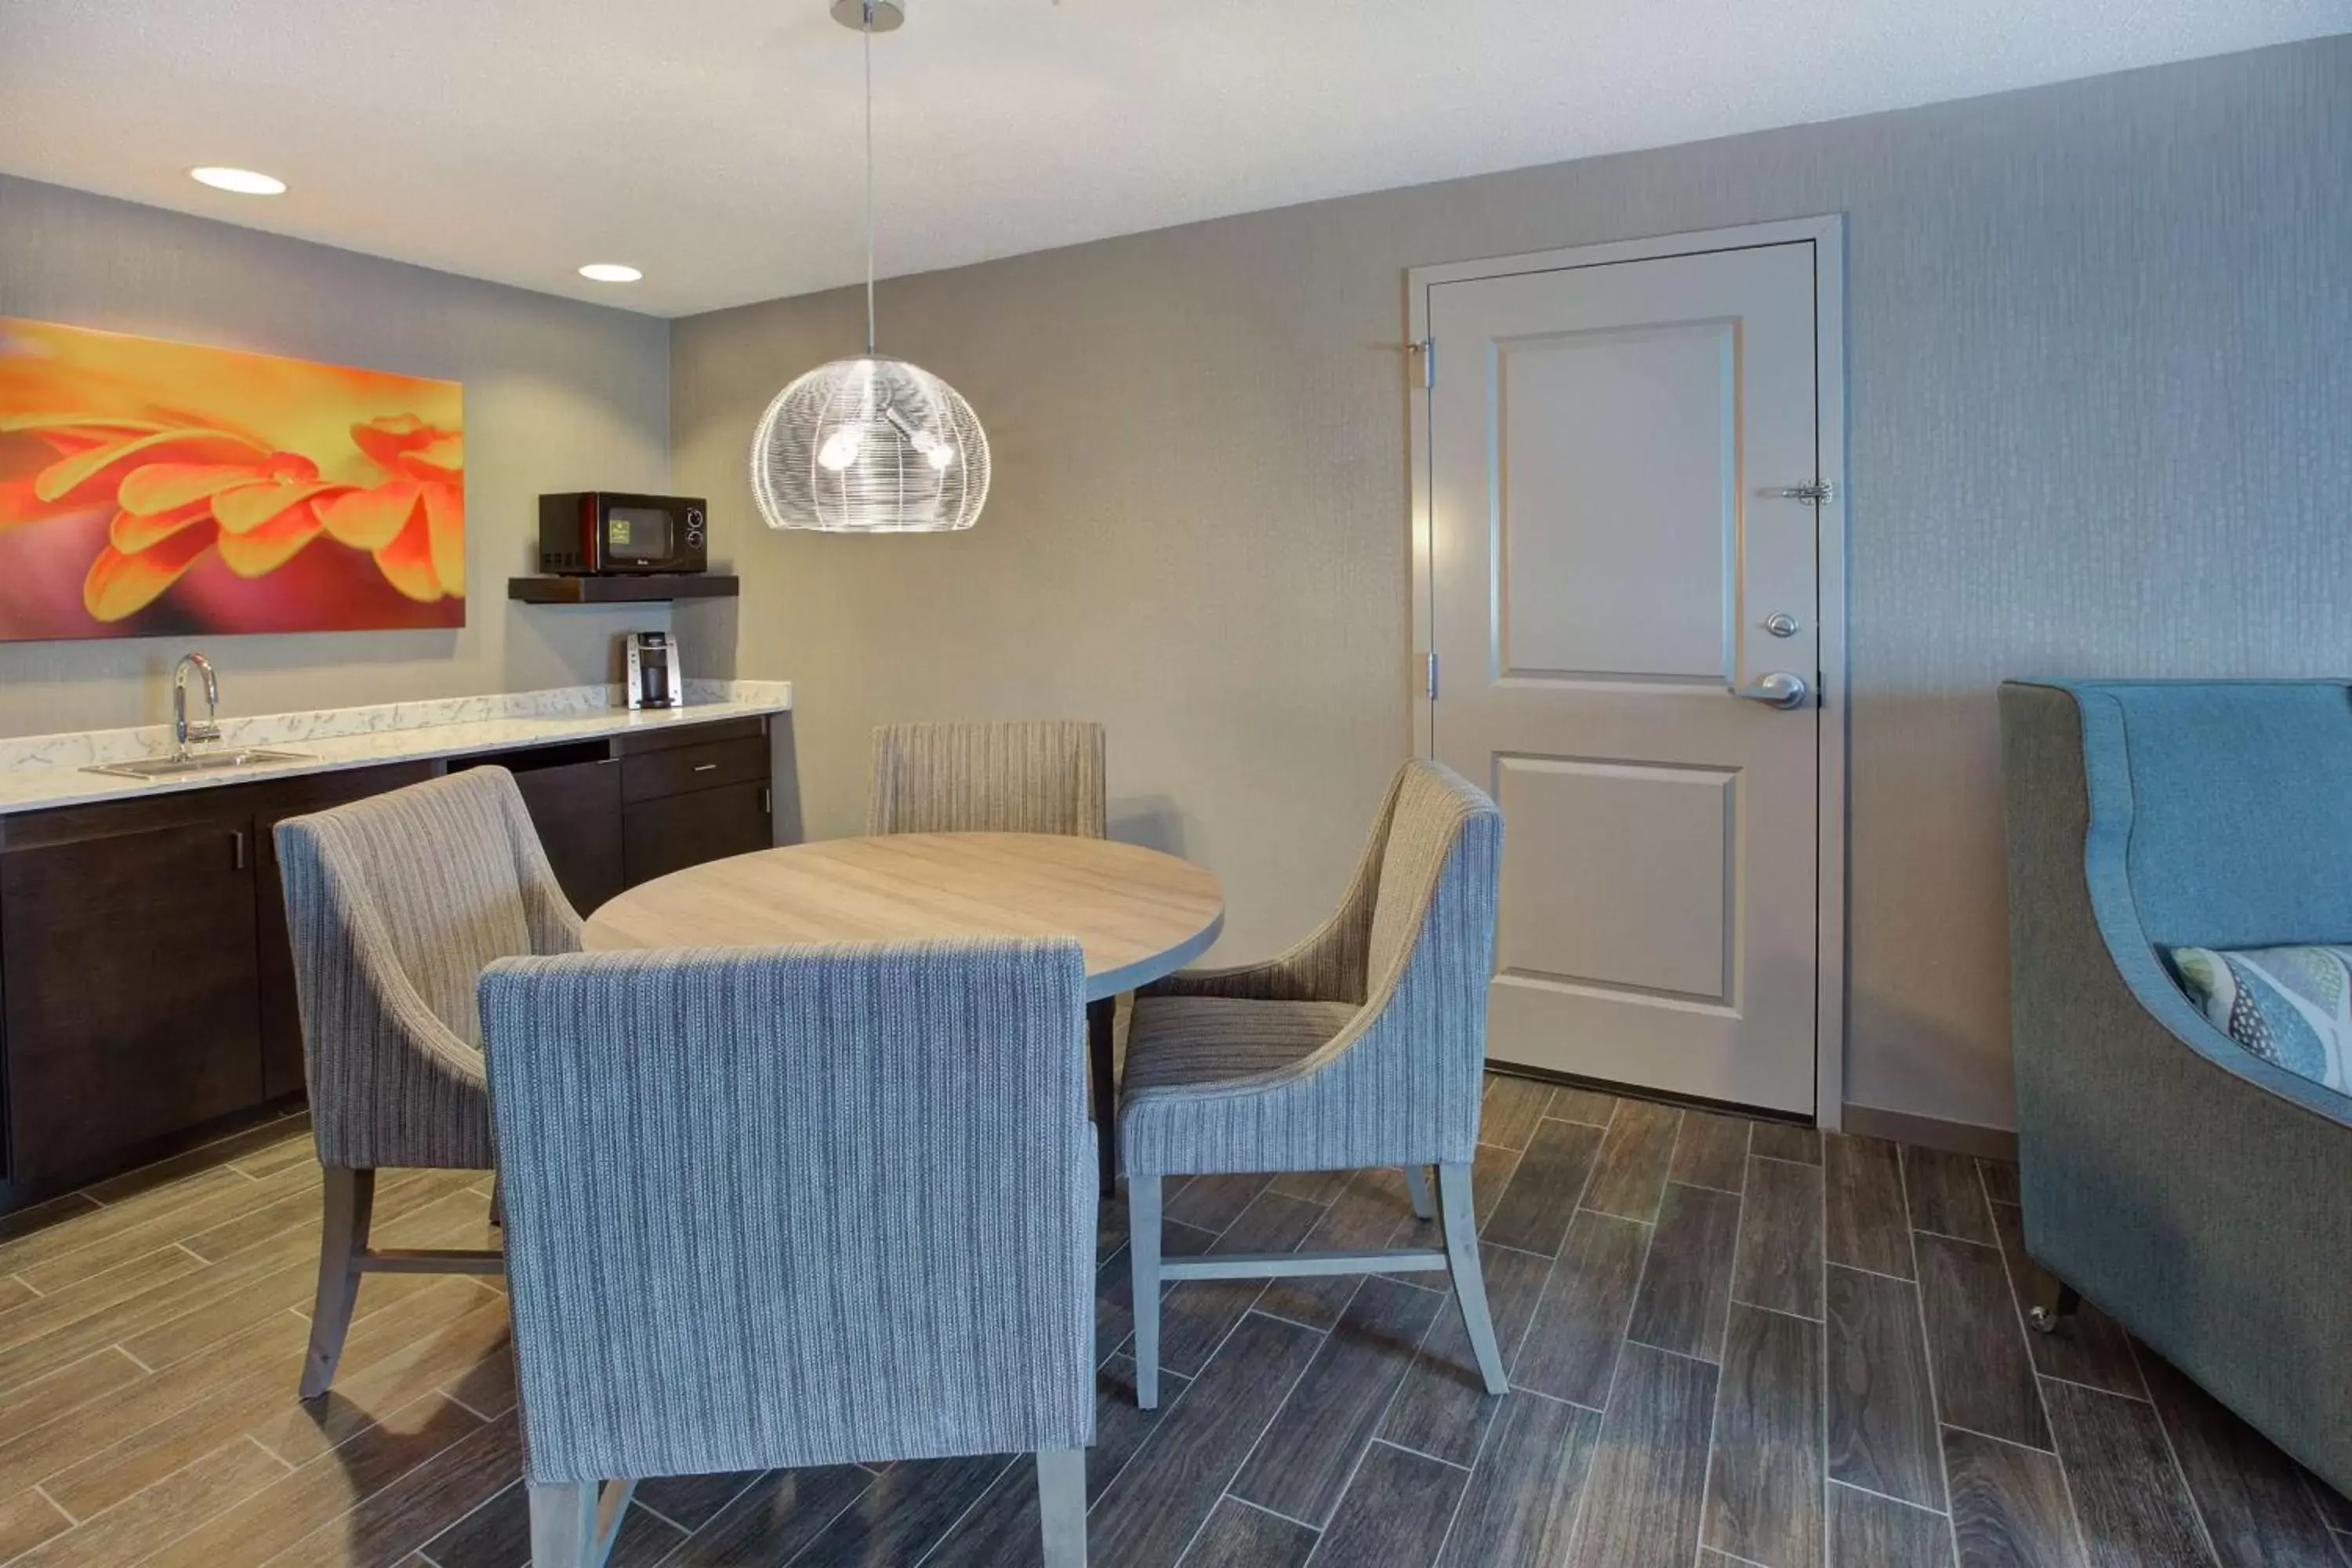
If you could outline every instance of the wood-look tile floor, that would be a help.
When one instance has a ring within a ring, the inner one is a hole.
[[[1101,1253],[1099,1434],[1089,1459],[1092,1561],[1108,1568],[1495,1568],[1538,1563],[1589,1568],[1906,1568],[1912,1564],[2352,1566],[2352,1510],[2094,1310],[2047,1341],[2021,1329],[2026,1278],[2013,1170],[1945,1154],[1497,1078],[1491,1083],[1476,1175],[1488,1289],[1517,1391],[1482,1398],[1452,1301],[1408,1278],[1179,1284],[1168,1295],[1162,1409],[1135,1410],[1121,1215],[1107,1207]],[[0,1562],[22,1564],[383,1564],[396,1568],[520,1568],[528,1557],[504,1297],[467,1278],[370,1278],[333,1394],[310,1408],[293,1400],[315,1270],[318,1180],[304,1124],[293,1119],[0,1221]],[[1002,1458],[650,1482],[639,1490],[615,1564],[1014,1568],[1037,1559],[1031,1467]],[[1168,1196],[1171,1251],[1379,1246],[1416,1235],[1398,1173],[1196,1179]],[[384,1177],[378,1201],[384,1246],[483,1245],[487,1177],[417,1171]]]

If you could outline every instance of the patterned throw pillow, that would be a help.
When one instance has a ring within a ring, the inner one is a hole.
[[[2210,1022],[2252,1055],[2337,1091],[2352,1093],[2352,946],[2284,946],[2261,949],[2227,951],[2191,947],[2174,948],[2168,955],[2186,992]]]

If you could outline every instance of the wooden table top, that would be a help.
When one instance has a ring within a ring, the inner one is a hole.
[[[1158,851],[1107,840],[1045,835],[981,833],[891,835],[790,846],[702,864],[641,884],[602,906],[586,922],[585,946],[592,951],[652,947],[780,945],[803,942],[896,941],[982,935],[1069,935],[1083,946],[1093,1000],[1134,989],[1181,967],[1207,949],[1221,930],[1223,910],[1221,885],[1206,868]]]

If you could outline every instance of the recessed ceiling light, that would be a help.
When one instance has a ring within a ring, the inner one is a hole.
[[[578,269],[581,276],[595,281],[612,283],[634,282],[642,279],[644,273],[636,268],[616,263],[593,263],[582,267]]]
[[[289,188],[284,181],[261,173],[239,168],[220,166],[199,166],[188,171],[192,178],[206,185],[237,194],[270,195],[282,194]]]

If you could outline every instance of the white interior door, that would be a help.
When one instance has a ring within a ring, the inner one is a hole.
[[[1817,366],[1816,244],[1805,239],[1559,266],[1427,283],[1424,315],[1436,371],[1426,405],[1427,608],[1436,678],[1429,727],[1433,753],[1491,791],[1507,820],[1490,1048],[1491,1059],[1781,1111],[1814,1112],[1821,917],[1822,577],[1817,501],[1781,491],[1816,485],[1824,472]]]

